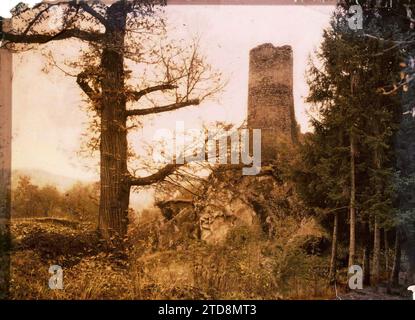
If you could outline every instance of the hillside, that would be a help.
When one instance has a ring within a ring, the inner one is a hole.
[[[56,186],[59,190],[63,191],[69,188],[77,182],[89,183],[89,181],[77,179],[66,176],[53,174],[53,173],[44,170],[34,169],[17,169],[12,171],[12,188],[16,187],[18,180],[19,176],[28,176],[32,179],[32,183],[41,187],[47,185],[51,185]]]

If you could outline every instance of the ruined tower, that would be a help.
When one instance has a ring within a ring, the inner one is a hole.
[[[281,140],[287,140],[293,143],[297,140],[297,124],[295,119],[293,93],[293,55],[291,46],[274,47],[271,43],[265,43],[254,48],[250,51],[248,97],[248,127],[252,129],[261,129],[262,143],[262,161],[268,161],[274,159],[277,151],[277,143]]]

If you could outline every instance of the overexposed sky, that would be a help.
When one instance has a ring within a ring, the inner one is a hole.
[[[196,35],[200,36],[203,52],[212,65],[223,72],[225,78],[229,81],[224,93],[219,97],[219,102],[207,102],[195,108],[191,107],[170,113],[147,118],[146,126],[131,137],[133,145],[144,139],[150,142],[154,130],[158,128],[174,128],[174,121],[184,121],[186,128],[197,128],[205,122],[224,121],[240,124],[246,118],[247,102],[249,50],[258,45],[269,42],[276,46],[292,45],[294,54],[294,95],[296,116],[303,132],[309,130],[306,110],[310,107],[303,102],[307,92],[305,76],[308,55],[320,45],[323,28],[328,26],[330,15],[335,7],[323,6],[181,6],[167,6],[168,21],[178,29],[184,38]],[[14,55],[13,96],[13,169],[23,168],[40,169],[56,174],[82,179],[95,179],[98,171],[86,169],[76,153],[79,149],[79,142],[87,120],[84,112],[81,108],[84,98],[74,78],[66,76],[59,70],[53,69],[46,73],[42,71],[45,65],[45,60],[38,50]],[[58,48],[59,53],[76,50],[76,41],[63,41],[55,44],[49,48]]]

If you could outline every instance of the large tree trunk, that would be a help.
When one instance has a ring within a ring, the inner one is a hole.
[[[102,94],[100,103],[101,121],[100,152],[100,196],[99,219],[99,228],[103,237],[109,239],[115,237],[124,237],[127,231],[129,198],[130,188],[127,167],[127,134],[125,109],[126,111],[126,100],[124,90],[124,57],[123,53],[126,21],[126,1],[120,1],[113,4],[107,11],[108,24],[105,34],[104,46],[101,59],[101,69],[102,75],[101,86]]]
[[[401,254],[401,242],[400,231],[397,227],[396,233],[394,249],[394,255],[392,271],[391,276],[391,281],[390,281],[392,286],[397,287],[399,284],[399,274],[400,270]]]
[[[350,135],[350,150],[351,180],[350,203],[350,228],[349,251],[349,264],[348,262],[349,267],[355,264],[356,250],[356,241],[355,237],[356,229],[356,183],[355,178],[356,172],[355,163],[356,149],[355,140],[352,132]]]
[[[330,264],[329,279],[330,283],[334,282],[336,279],[336,270],[337,250],[338,229],[338,212],[334,213],[334,218],[333,229],[332,240],[331,257]]]
[[[379,221],[378,223],[379,218],[375,216],[374,225],[374,237],[373,258],[373,285],[377,286],[379,282],[380,274],[380,244],[381,238],[380,240],[381,235],[380,232]]]
[[[388,231],[385,227],[384,229],[384,247],[385,265],[385,273],[384,273],[387,280],[387,284],[386,282],[387,288],[387,293],[391,293],[390,283],[389,278],[390,265],[389,258],[389,246]]]
[[[374,235],[373,241],[374,245],[373,246],[373,285],[377,288],[379,283],[380,277],[380,260],[381,238],[381,231],[379,223],[380,218],[379,217],[379,212],[374,212],[374,232],[373,237]],[[377,170],[381,170],[381,163],[378,149],[375,149],[373,161],[374,161],[374,166]],[[382,187],[379,180],[375,187],[377,194],[382,194]],[[376,121],[374,124],[374,133],[377,137],[379,131]]]
[[[384,244],[385,266],[385,273],[388,274],[389,274],[389,245],[388,232],[385,228],[384,231]]]

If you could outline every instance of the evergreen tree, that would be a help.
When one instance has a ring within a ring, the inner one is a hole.
[[[357,228],[361,225],[372,225],[374,234],[373,267],[375,281],[379,278],[380,266],[380,229],[385,225],[392,213],[394,159],[393,140],[397,130],[401,111],[398,90],[394,90],[394,84],[399,82],[399,65],[400,57],[398,49],[391,48],[391,44],[375,37],[365,37],[367,33],[383,36],[394,32],[395,25],[381,25],[381,20],[371,19],[363,31],[353,31],[349,28],[347,12],[340,6],[333,17],[330,28],[324,32],[323,42],[317,56],[321,65],[312,64],[309,71],[310,94],[307,100],[316,106],[316,113],[312,123],[314,128],[314,135],[308,138],[303,151],[304,171],[297,175],[299,189],[308,204],[327,213],[334,213],[331,276],[333,276],[335,267],[336,243],[339,220],[339,214],[344,207],[348,207],[349,237],[349,266],[357,263],[357,249],[356,236],[367,232],[368,228]],[[307,177],[314,179],[313,183],[307,186]],[[316,198],[325,199],[316,202]],[[340,222],[345,223],[345,216]]]

